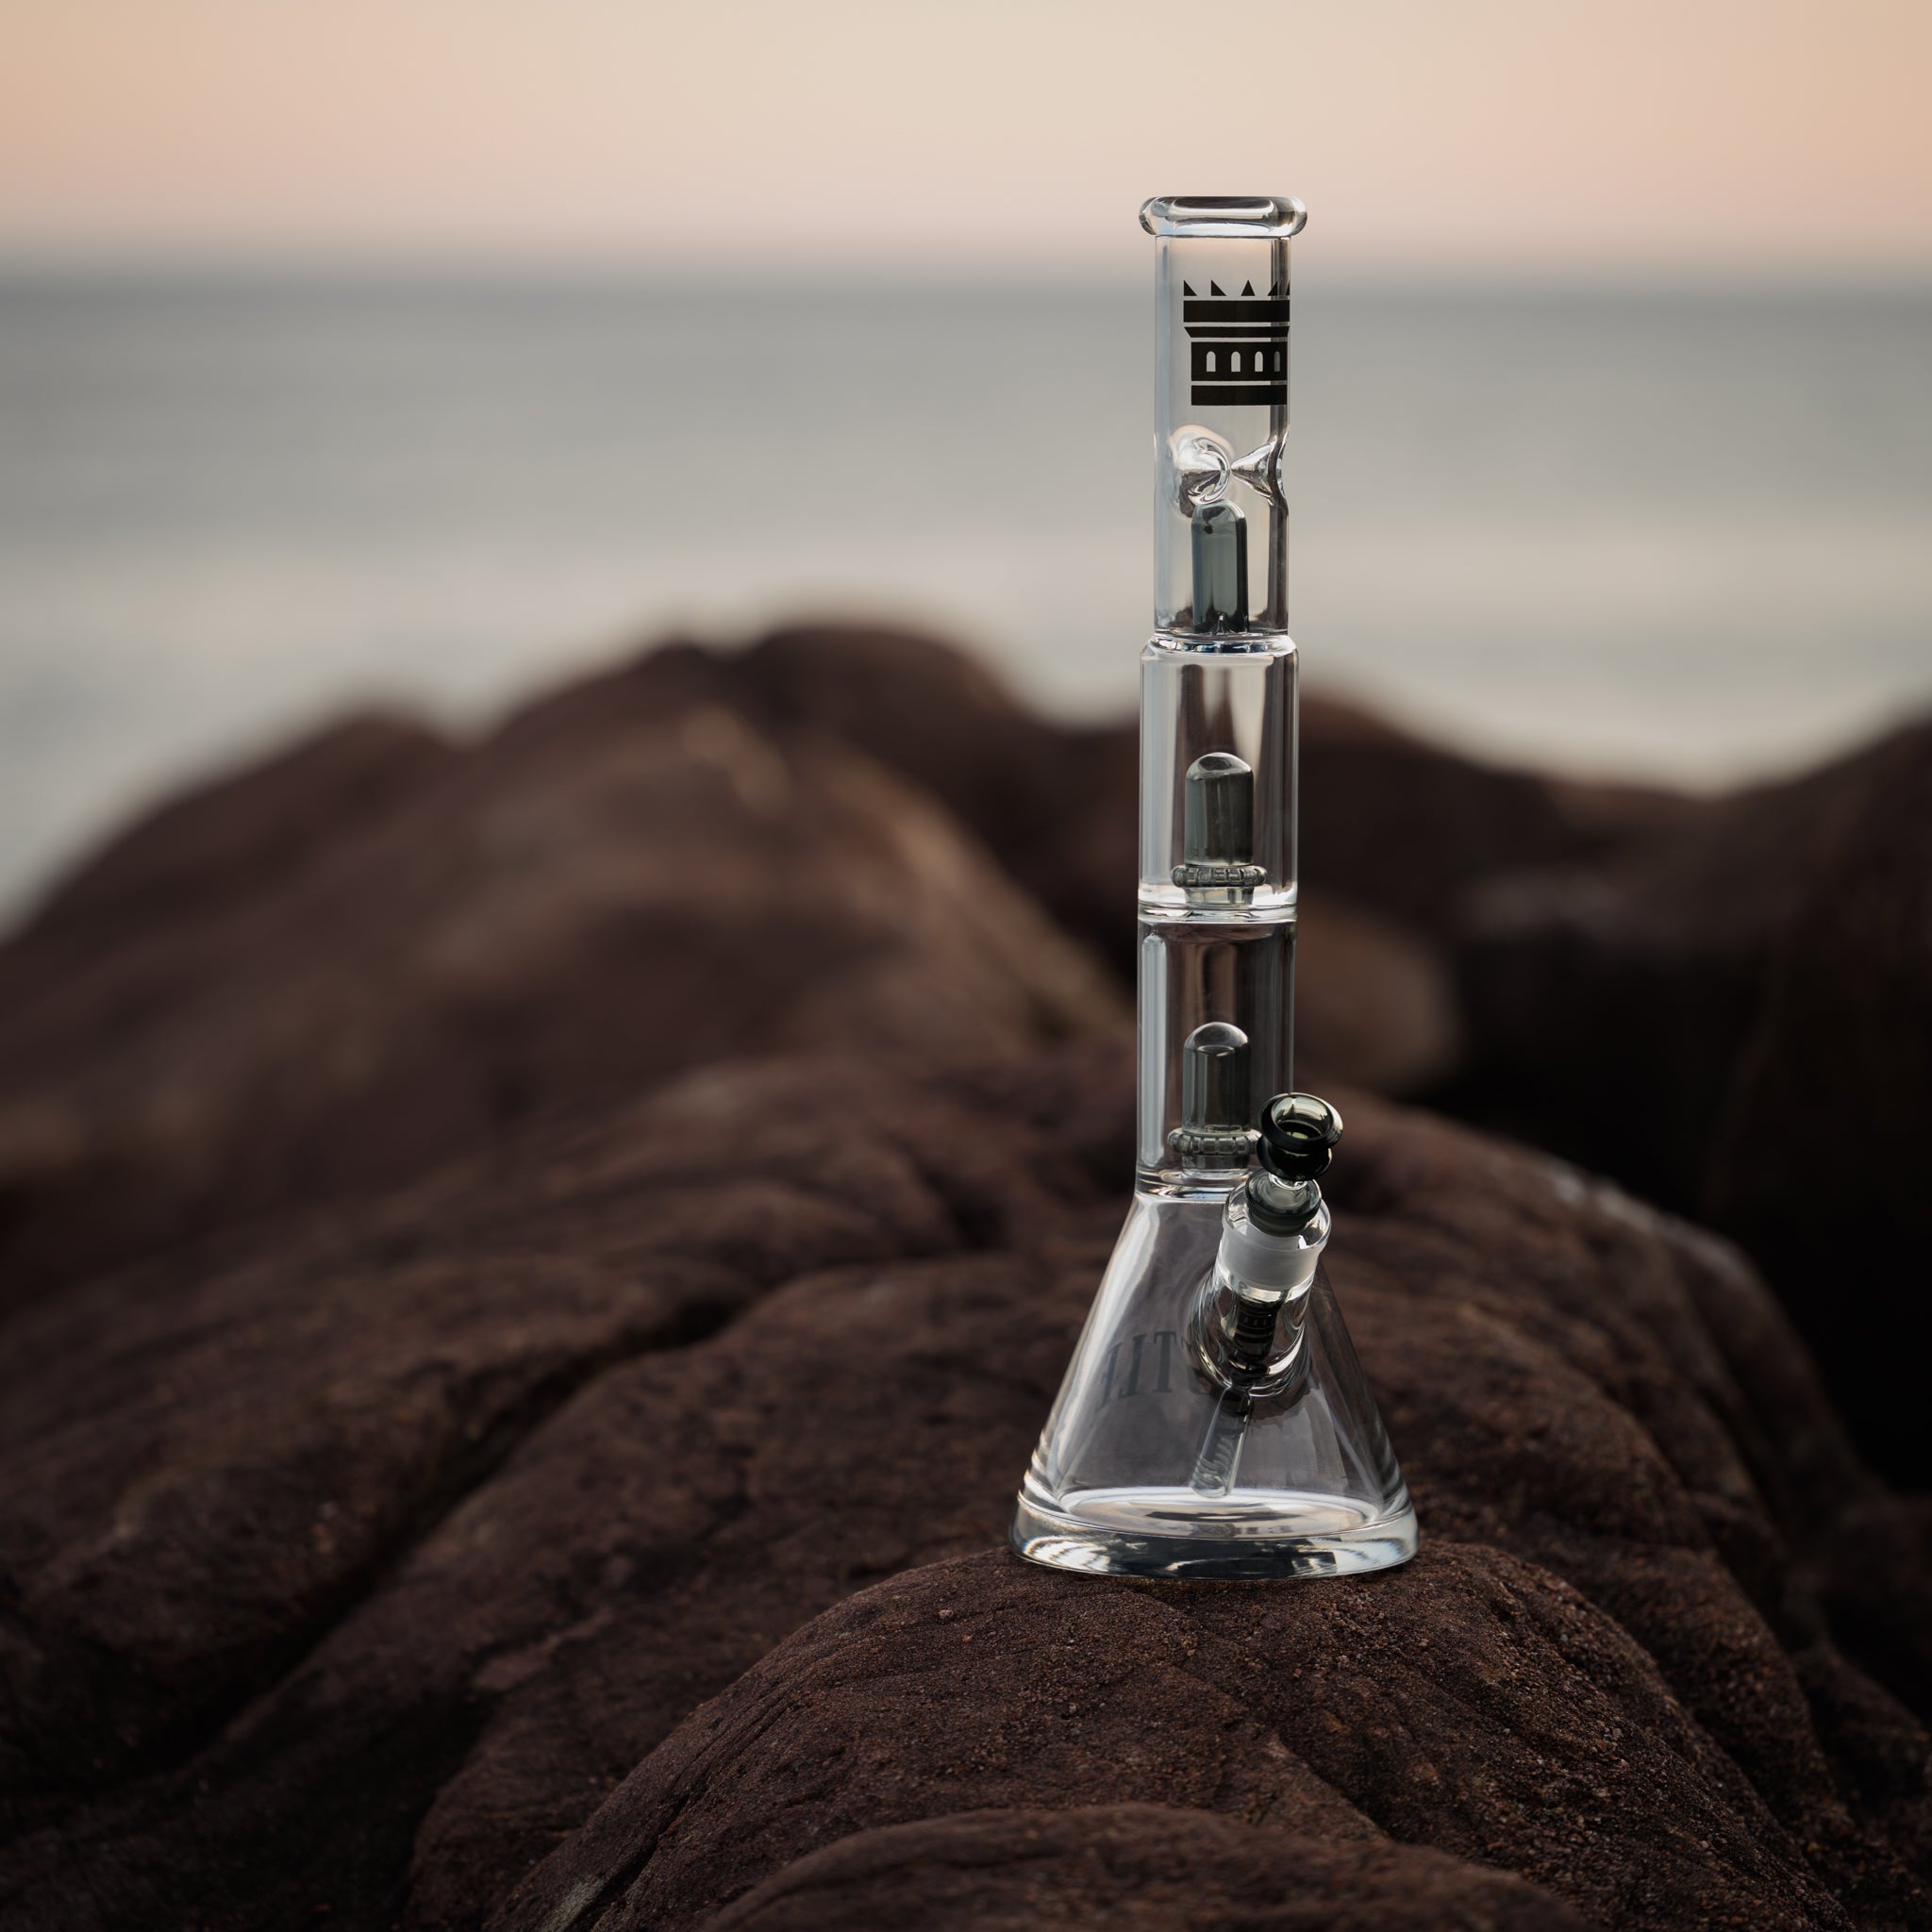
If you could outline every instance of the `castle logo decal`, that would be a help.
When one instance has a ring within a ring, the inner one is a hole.
[[[1194,405],[1285,405],[1287,400],[1290,299],[1286,291],[1257,297],[1250,282],[1238,296],[1229,296],[1211,281],[1208,297],[1197,296],[1190,286],[1183,284],[1183,322],[1191,345],[1191,396]]]

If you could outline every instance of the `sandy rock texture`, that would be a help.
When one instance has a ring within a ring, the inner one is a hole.
[[[8,1205],[0,1357],[0,1925],[42,1928],[898,1926],[1907,1926],[1932,1924],[1932,1536],[1858,1458],[1785,1313],[1738,1249],[1559,1159],[1382,1098],[1469,1052],[1443,919],[1503,865],[1455,858],[1489,824],[1519,871],[1612,863],[1686,815],[1676,801],[1537,792],[1337,712],[1335,741],[1370,744],[1386,813],[1407,759],[1455,878],[1334,894],[1325,969],[1317,901],[1306,948],[1310,1050],[1347,1112],[1331,1272],[1424,1520],[1423,1557],[1388,1576],[1277,1589],[1116,1585],[1031,1570],[1000,1548],[1009,1501],[1116,1231],[1130,1165],[1131,1065],[1100,903],[1121,861],[1099,807],[1084,845],[1077,801],[1132,792],[1114,735],[1037,725],[968,666],[915,640],[790,632],[735,658],[679,649],[531,706],[477,746],[370,720],[156,814],[80,874],[0,957],[0,1139]],[[1845,823],[1844,916],[1886,932],[1895,874],[1881,786]],[[1794,951],[1778,995],[1804,1011],[1835,964]],[[1895,926],[1900,988],[1916,969],[1909,922]]]

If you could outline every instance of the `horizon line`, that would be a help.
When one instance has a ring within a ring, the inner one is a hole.
[[[1092,259],[1057,267],[1029,255],[950,260],[929,259],[773,262],[758,270],[706,255],[602,249],[582,251],[316,246],[296,248],[21,245],[0,238],[0,278],[18,281],[339,282],[593,284],[672,290],[698,283],[740,289],[781,287],[815,294],[886,288],[1111,290],[1141,286],[1145,268]],[[1629,261],[1613,273],[1593,261],[1499,259],[1489,264],[1423,258],[1317,263],[1311,274],[1324,289],[1390,293],[1521,291],[1527,292],[1841,293],[1932,295],[1932,260],[1808,260],[1796,270],[1790,261]]]

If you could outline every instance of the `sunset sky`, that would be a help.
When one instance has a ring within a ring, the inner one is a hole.
[[[0,0],[0,252],[22,255],[599,259],[639,266],[713,260],[736,272],[1141,268],[1130,208],[1148,192],[1289,191],[1310,203],[1326,262],[1350,273],[1923,275],[1932,270],[1932,4],[1920,0],[1209,0],[1200,4],[1050,0],[757,0],[671,6],[641,0]]]

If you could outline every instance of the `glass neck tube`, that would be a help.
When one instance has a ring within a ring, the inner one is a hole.
[[[1288,622],[1288,527],[1282,467],[1289,419],[1290,240],[1307,221],[1302,205],[1289,197],[1160,197],[1141,208],[1141,224],[1157,240],[1158,416],[1157,426],[1156,625],[1160,630],[1197,636],[1286,631]]]

